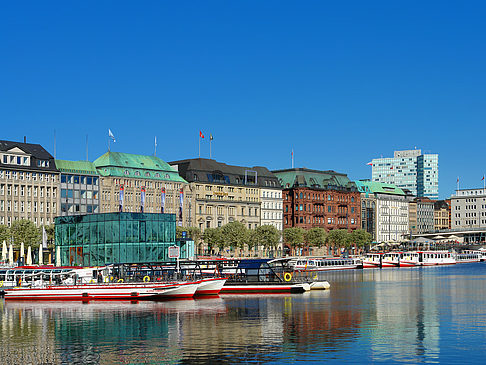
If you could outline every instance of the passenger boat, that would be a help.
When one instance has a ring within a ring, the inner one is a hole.
[[[363,268],[381,268],[382,262],[382,258],[383,254],[381,253],[366,253],[362,260],[363,264]]]
[[[464,251],[460,253],[456,253],[453,255],[455,260],[456,260],[456,263],[466,263],[479,262],[483,260],[483,256],[481,251],[465,250]]]
[[[398,267],[400,266],[401,252],[387,252],[382,255],[381,263],[381,267]]]
[[[452,255],[452,253],[448,251],[417,251],[418,255],[418,265],[421,266],[449,265],[456,264],[456,261]]]
[[[302,293],[311,290],[311,285],[316,289],[329,289],[330,285],[327,281],[323,280],[318,281],[316,275],[311,279],[307,273],[292,273],[288,264],[289,259],[277,259],[273,260],[267,259],[238,260],[236,267],[229,268],[231,271],[235,270],[235,274],[229,275],[227,280],[220,293],[225,294],[229,293],[234,294],[241,294],[282,293]]]
[[[399,266],[402,267],[411,267],[420,266],[419,257],[419,253],[417,252],[402,252],[400,257]]]
[[[288,263],[292,270],[297,272],[304,271],[322,271],[337,270],[352,269],[363,268],[363,264],[361,260],[357,258],[312,258],[300,257],[291,259]]]
[[[223,287],[227,279],[225,278],[206,278],[198,281],[198,285],[199,284],[195,293],[196,297],[197,296],[218,295]]]

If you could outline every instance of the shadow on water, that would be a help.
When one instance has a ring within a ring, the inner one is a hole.
[[[228,295],[212,298],[164,302],[0,302],[0,335],[2,342],[0,353],[3,363],[129,364],[188,363],[288,363],[296,361],[323,362],[421,362],[458,361],[466,355],[469,361],[485,355],[486,311],[486,264],[464,264],[453,267],[435,268],[354,270],[320,273],[320,277],[331,282],[331,290],[291,295]],[[475,351],[467,351],[472,345]]]

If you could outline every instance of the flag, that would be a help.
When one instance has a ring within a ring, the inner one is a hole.
[[[370,162],[368,163],[367,164],[367,165],[372,166],[374,165],[372,164],[374,163]]]
[[[180,199],[179,216],[179,226],[182,226],[182,222],[183,214],[182,216],[183,208],[183,190],[181,187],[180,192]]]
[[[210,141],[214,140],[213,139],[213,137],[211,133],[210,135]]]
[[[394,167],[395,166],[391,166],[390,169],[393,169]]]
[[[204,136],[201,130],[199,134],[200,138],[204,139]]]
[[[143,214],[144,210],[145,200],[145,196],[146,190],[145,192],[145,187],[141,187],[141,211]]]
[[[112,142],[116,142],[116,140],[110,128],[108,131],[108,132],[109,137],[114,141]]]
[[[119,200],[119,211],[122,212],[123,210],[124,193],[124,186],[122,185],[120,185]]]
[[[459,183],[459,177],[457,177],[457,183]]]
[[[164,213],[165,205],[165,188],[162,188],[161,191],[161,213]]]
[[[484,174],[481,180],[482,181],[486,180],[485,179],[485,177]]]
[[[155,148],[157,145],[157,138],[155,135]]]

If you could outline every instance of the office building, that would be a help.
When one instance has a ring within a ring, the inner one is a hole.
[[[420,149],[413,150],[395,151],[393,158],[377,158],[372,160],[372,181],[392,184],[400,188],[404,188],[410,190],[412,194],[418,197],[427,197],[431,199],[438,199],[438,194],[439,190],[438,181],[439,176],[438,169],[438,154],[422,154]]]

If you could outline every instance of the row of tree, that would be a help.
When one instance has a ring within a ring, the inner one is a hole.
[[[0,225],[0,243],[4,241],[8,243],[12,242],[15,247],[19,247],[22,242],[33,247],[38,247],[42,240],[42,227],[38,227],[32,222],[28,220],[17,220],[12,223],[11,227],[4,225]],[[45,226],[48,243],[53,245],[54,239],[54,225]]]

